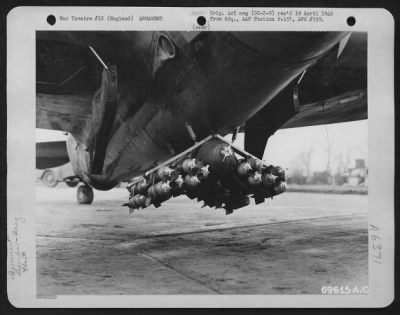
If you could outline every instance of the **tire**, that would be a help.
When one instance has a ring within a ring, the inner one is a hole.
[[[51,170],[46,170],[43,174],[41,178],[42,182],[48,187],[53,187],[57,186],[58,181],[57,183],[56,174]]]
[[[76,187],[79,183],[79,181],[70,180],[66,180],[65,182],[67,186],[72,187]]]
[[[90,187],[86,185],[82,185],[78,187],[77,192],[77,200],[78,204],[90,204],[92,203],[94,198],[93,189]]]

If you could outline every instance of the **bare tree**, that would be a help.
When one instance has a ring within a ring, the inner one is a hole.
[[[298,159],[305,171],[307,180],[310,176],[311,174],[311,159],[313,151],[314,150],[310,147],[307,151],[304,151],[299,154]]]
[[[344,175],[348,170],[350,166],[351,159],[350,158],[349,152],[347,150],[346,154],[346,158],[343,157],[343,153],[337,154],[335,160],[337,164],[336,170],[336,174],[339,174]]]
[[[338,154],[335,159],[336,163],[336,171],[333,177],[334,177],[334,183],[338,185],[343,185],[346,181],[347,180],[348,170],[350,166],[350,156],[348,151],[346,152],[346,156],[344,159],[343,153]]]
[[[328,144],[327,149],[326,147],[327,156],[327,160],[326,169],[327,173],[331,175],[331,165],[332,149],[332,144]]]
[[[325,170],[328,177],[328,183],[333,184],[334,184],[331,167],[332,153],[332,144],[330,143],[329,142],[326,149],[327,155],[327,159],[326,170]]]

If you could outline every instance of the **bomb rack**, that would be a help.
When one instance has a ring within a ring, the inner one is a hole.
[[[134,179],[129,183],[127,188],[130,193],[129,201],[124,205],[129,207],[130,213],[137,209],[143,209],[151,205],[158,207],[165,201],[173,197],[186,194],[190,199],[196,199],[204,202],[203,206],[225,209],[228,215],[235,209],[250,205],[250,196],[255,199],[256,204],[262,203],[265,199],[286,191],[285,173],[282,168],[269,165],[251,154],[234,145],[216,133],[207,137],[181,153],[151,169],[142,176]]]

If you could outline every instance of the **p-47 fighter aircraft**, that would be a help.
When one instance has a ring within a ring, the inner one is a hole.
[[[64,142],[37,143],[37,167],[41,169],[56,166],[71,161],[75,176],[66,180],[78,180],[85,183],[78,187],[78,203],[89,204],[93,199],[93,189],[109,190],[121,182],[127,182],[130,195],[127,205],[131,210],[160,205],[169,198],[183,194],[203,202],[206,206],[225,209],[227,213],[247,205],[253,197],[257,204],[284,191],[286,187],[284,170],[261,160],[269,137],[278,129],[367,119],[367,34],[354,32],[242,32],[59,31],[39,31],[37,35],[36,127],[68,132],[68,141]],[[238,132],[244,132],[245,146],[244,150],[234,146],[233,142]],[[232,143],[223,138],[232,132]]]

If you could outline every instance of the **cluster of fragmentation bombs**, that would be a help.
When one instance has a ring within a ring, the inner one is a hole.
[[[211,139],[187,156],[171,163],[167,166],[161,167],[143,179],[127,186],[130,193],[129,201],[126,205],[132,210],[145,208],[151,205],[158,207],[165,201],[172,197],[186,194],[189,198],[204,202],[203,206],[225,209],[228,215],[236,209],[249,205],[251,195],[255,200],[256,204],[264,202],[265,198],[269,198],[286,191],[285,172],[281,167],[267,166],[261,160],[251,157],[238,158],[229,144],[219,139]]]

